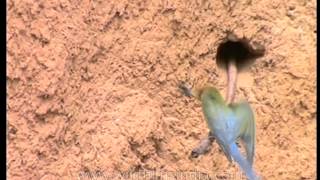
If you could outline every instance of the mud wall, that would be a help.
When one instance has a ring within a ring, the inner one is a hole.
[[[209,83],[215,85],[224,93],[226,89],[226,74],[218,68],[215,61],[217,47],[225,35],[224,31],[230,29],[240,36],[245,36],[263,44],[267,50],[266,55],[258,60],[247,72],[241,74],[237,89],[236,100],[247,99],[255,110],[257,122],[257,140],[255,168],[265,179],[315,179],[316,175],[316,72],[316,0],[304,1],[292,0],[287,2],[266,0],[256,1],[249,0],[231,1],[187,0],[171,1],[159,0],[111,1],[50,0],[44,1],[16,0],[7,2],[7,73],[8,157],[8,179],[73,179],[80,171],[103,172],[134,172],[140,170],[184,171],[197,170],[206,173],[232,171],[237,171],[236,166],[230,165],[215,142],[209,154],[196,159],[189,159],[190,152],[208,132],[199,103],[182,95],[177,88],[177,83],[182,80],[198,84]]]

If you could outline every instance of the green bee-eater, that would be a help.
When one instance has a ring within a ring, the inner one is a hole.
[[[212,135],[217,141],[219,145],[230,162],[232,162],[232,159],[238,163],[249,179],[258,179],[258,178],[252,167],[255,151],[255,120],[253,112],[250,106],[247,102],[236,103],[232,103],[228,106],[217,89],[213,87],[206,87],[199,90],[193,90],[191,94],[201,101],[204,115],[208,126]],[[244,158],[238,148],[236,142],[239,138],[244,144],[246,152],[247,158]]]

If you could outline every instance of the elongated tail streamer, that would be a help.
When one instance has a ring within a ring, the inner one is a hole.
[[[250,165],[248,161],[243,157],[236,144],[237,143],[233,143],[229,145],[230,149],[230,153],[233,159],[238,163],[240,167],[245,173],[247,177],[251,180],[255,180],[259,179],[258,177],[251,166]]]

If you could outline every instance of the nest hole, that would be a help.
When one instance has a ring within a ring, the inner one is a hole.
[[[265,47],[257,43],[253,44],[251,44],[249,40],[245,38],[240,38],[242,39],[237,38],[234,34],[228,34],[224,41],[223,42],[219,44],[217,51],[216,59],[218,67],[226,70],[230,61],[234,61],[239,71],[243,70],[249,67],[254,63],[257,58],[264,56],[265,52]]]

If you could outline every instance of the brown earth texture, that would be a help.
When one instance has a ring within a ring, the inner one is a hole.
[[[178,87],[180,81],[198,84],[210,83],[216,87],[225,95],[226,89],[226,72],[216,66],[217,48],[225,36],[226,30],[232,30],[240,37],[244,36],[264,45],[266,49],[265,55],[254,62],[247,71],[240,73],[236,93],[236,101],[243,99],[247,100],[254,110],[256,119],[256,150],[254,168],[263,179],[316,179],[316,0],[296,0],[283,1],[267,0],[221,0],[217,1],[203,0],[178,0],[174,1],[160,0],[38,0],[15,0],[7,2],[7,165],[7,179],[39,179],[43,180],[56,179],[139,179],[205,179],[204,175],[210,175],[211,179],[234,179],[245,178],[236,164],[230,164],[215,141],[209,153],[196,158],[190,158],[190,151],[209,133],[199,102],[182,94]],[[198,177],[187,177],[187,172],[198,172]],[[141,175],[141,172],[156,173],[152,176]]]

